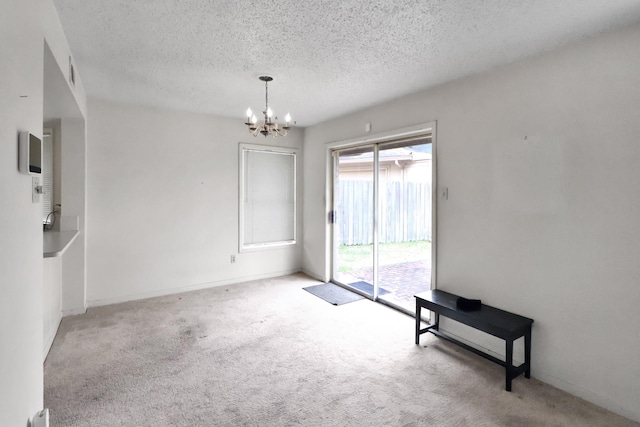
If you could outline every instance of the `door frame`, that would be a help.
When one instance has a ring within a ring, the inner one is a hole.
[[[331,142],[326,144],[326,164],[325,205],[326,213],[325,242],[326,264],[325,269],[327,281],[333,281],[333,276],[335,265],[335,255],[333,250],[335,237],[332,216],[334,210],[333,199],[333,192],[337,170],[334,164],[334,150],[381,143],[430,135],[432,143],[432,210],[431,273],[431,289],[437,289],[437,201],[438,197],[437,166],[438,161],[437,150],[437,143],[436,120],[408,127],[346,140]],[[363,293],[364,297],[370,297]]]

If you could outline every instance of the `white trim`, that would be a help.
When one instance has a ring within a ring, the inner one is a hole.
[[[299,243],[295,240],[280,241],[276,242],[262,243],[242,245],[239,246],[239,253],[243,253],[256,251],[269,249],[274,248],[282,248],[288,246],[293,246]]]
[[[327,282],[323,278],[316,274],[304,268],[300,270],[300,273],[304,274],[308,276],[312,279],[322,282]]]
[[[431,289],[437,289],[437,236],[438,198],[439,190],[438,192],[437,165],[438,161],[437,150],[437,121],[433,121],[431,125],[432,162],[432,220],[431,259]]]
[[[436,121],[429,122],[398,129],[386,132],[344,140],[325,143],[325,145],[329,151],[337,148],[371,144],[382,142],[391,141],[397,139],[415,136],[433,132],[435,134]]]
[[[239,143],[238,156],[238,171],[239,175],[238,186],[238,252],[240,253],[278,248],[295,245],[298,243],[297,235],[298,219],[297,193],[298,187],[298,156],[300,151],[298,148],[244,143]],[[294,178],[293,185],[293,239],[284,241],[272,242],[256,244],[244,244],[244,201],[245,195],[244,186],[245,174],[244,151],[269,152],[293,155],[293,174]]]
[[[45,361],[49,353],[53,343],[58,331],[60,324],[62,320],[62,313],[58,313],[59,318],[57,320],[56,326],[52,330],[49,336],[50,337],[46,337],[43,350],[43,362]]]
[[[379,144],[373,144],[373,167],[372,171],[373,177],[373,266],[373,296],[372,294],[373,301],[377,301],[379,294],[379,251],[381,206],[380,205],[380,188],[379,165]]]
[[[330,155],[332,160],[331,175],[330,173],[331,183],[330,182],[331,190],[331,198],[329,199],[331,204],[330,206],[328,215],[333,215],[332,212],[337,213],[337,203],[339,160],[339,151],[330,151]],[[333,221],[329,222],[330,232],[330,250],[329,254],[330,272],[329,278],[334,278],[337,274],[336,270],[338,259],[338,255],[337,251],[333,250],[337,237],[338,232],[335,226],[335,218],[334,216]]]
[[[598,394],[594,393],[591,389],[586,389],[565,381],[555,376],[547,375],[546,374],[532,371],[531,377],[557,388],[579,398],[581,398],[598,406],[632,420],[636,420],[640,419],[640,410],[634,410],[628,407],[624,407],[619,404],[619,399],[612,399],[606,395]]]
[[[211,288],[257,280],[265,279],[299,273],[300,269],[287,270],[257,275],[238,277],[231,279],[207,282],[198,284],[153,291],[107,298],[88,301],[88,307],[95,307],[120,303],[137,300],[181,293]]]
[[[62,310],[62,316],[63,318],[69,316],[82,314],[86,313],[87,307],[86,305],[85,307],[81,308],[77,308]]]
[[[325,259],[328,261],[325,266],[325,282],[331,280],[334,276],[333,238],[333,225],[327,220],[329,213],[335,208],[333,199],[334,185],[334,152],[341,148],[363,146],[423,135],[430,134],[432,146],[432,230],[431,253],[431,289],[437,288],[436,262],[437,208],[438,193],[437,180],[436,129],[437,121],[432,121],[372,135],[368,135],[344,140],[325,143],[326,150],[325,197]]]

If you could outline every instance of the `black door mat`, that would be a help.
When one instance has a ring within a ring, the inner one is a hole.
[[[326,283],[324,284],[316,285],[303,288],[303,289],[320,298],[334,305],[340,305],[364,299],[364,297],[332,283]]]
[[[373,296],[373,285],[367,282],[363,281],[358,281],[360,282],[349,283],[348,286],[353,287],[366,293],[371,296]],[[385,295],[391,293],[391,292],[387,290],[380,287],[379,286],[379,290],[378,295],[380,296]]]

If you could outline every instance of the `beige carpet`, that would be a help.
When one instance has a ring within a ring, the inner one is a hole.
[[[64,319],[45,365],[45,406],[50,408],[52,426],[459,426],[639,426],[639,425],[533,379],[515,378],[512,393],[505,392],[503,368],[429,334],[422,337],[420,347],[413,344],[413,319],[367,299],[335,307],[301,288],[318,283],[301,274],[91,309],[85,314]]]

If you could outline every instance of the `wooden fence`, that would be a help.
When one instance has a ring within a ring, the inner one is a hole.
[[[404,184],[400,182],[390,182],[381,186],[380,243],[402,242],[409,241],[431,240],[431,187],[430,183],[409,182]],[[373,243],[373,182],[350,180],[352,181],[340,181],[337,220],[340,236],[340,245],[356,245]]]

